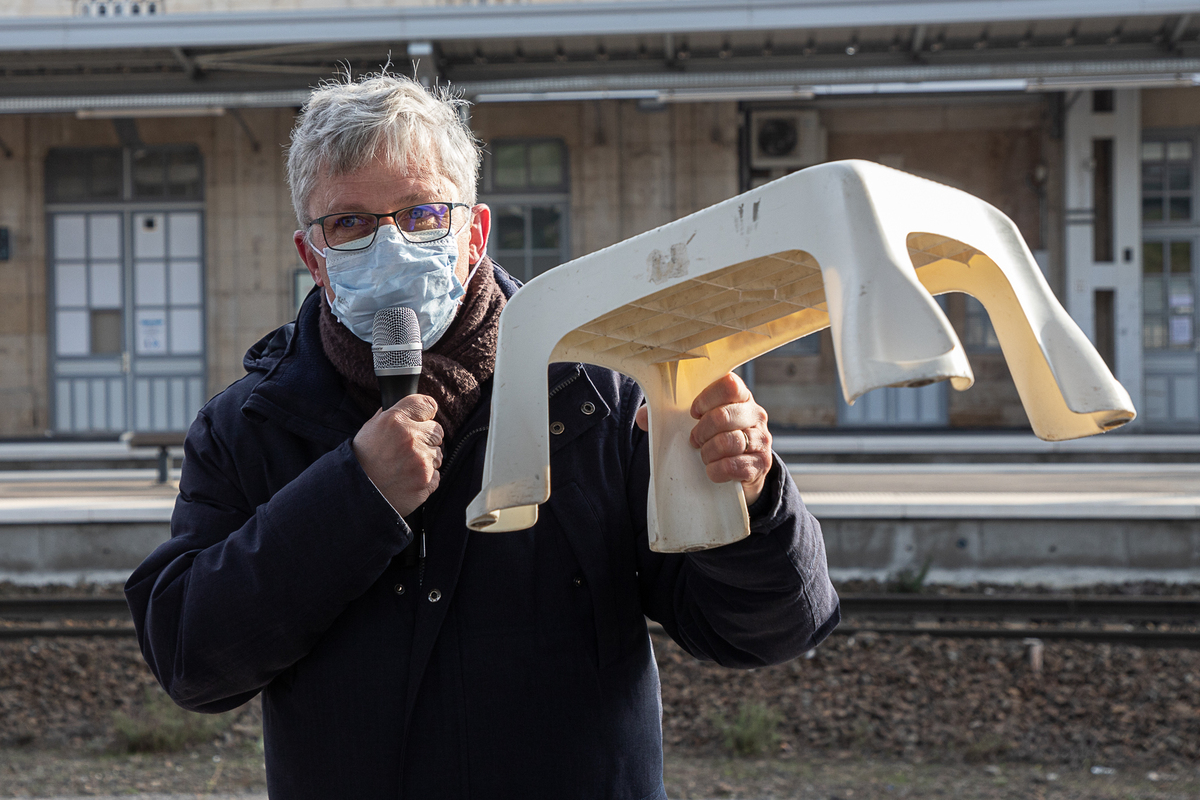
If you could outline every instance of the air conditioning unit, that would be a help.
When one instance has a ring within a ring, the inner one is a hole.
[[[812,109],[760,109],[751,111],[750,127],[751,167],[757,169],[797,168],[814,165],[826,161],[827,141],[826,131],[820,126],[819,113]]]

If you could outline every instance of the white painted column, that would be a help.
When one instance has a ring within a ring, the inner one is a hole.
[[[1115,377],[1123,384],[1138,409],[1142,404],[1141,233],[1140,204],[1140,91],[1136,89],[1116,90],[1113,112],[1093,112],[1093,91],[1069,94],[1065,128],[1066,309],[1094,343],[1095,339],[1094,294],[1096,290],[1114,290]],[[1093,181],[1094,177],[1093,140],[1113,139],[1113,208],[1114,250],[1112,263],[1096,263],[1093,251]]]

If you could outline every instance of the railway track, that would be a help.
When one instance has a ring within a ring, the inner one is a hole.
[[[1200,599],[1175,597],[1078,596],[1062,595],[942,595],[862,594],[842,596],[843,623],[834,634],[850,636],[871,632],[880,635],[924,635],[959,638],[1036,638],[1046,640],[1067,639],[1158,647],[1200,648]],[[121,597],[0,597],[0,639],[61,636],[129,636],[133,634],[128,608]],[[652,624],[652,632],[663,632],[660,626]]]

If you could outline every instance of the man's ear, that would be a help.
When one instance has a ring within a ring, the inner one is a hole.
[[[471,209],[472,217],[470,228],[469,263],[473,265],[479,262],[486,253],[487,243],[490,232],[490,208],[485,204],[477,204]]]
[[[293,233],[293,241],[300,257],[306,266],[316,285],[324,287],[323,270],[316,254],[308,242],[306,232],[298,230]]]

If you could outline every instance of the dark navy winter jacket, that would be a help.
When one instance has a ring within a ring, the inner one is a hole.
[[[213,713],[235,708],[262,692],[269,791],[273,800],[509,798],[663,798],[660,684],[644,618],[656,620],[688,653],[732,667],[754,667],[790,659],[818,644],[838,622],[837,598],[829,582],[820,532],[778,459],[752,515],[752,536],[737,543],[702,553],[669,556],[649,551],[646,533],[647,437],[632,421],[643,398],[635,383],[610,370],[574,364],[550,365],[551,417],[566,427],[551,443],[552,492],[533,529],[508,533],[469,532],[464,509],[480,489],[490,393],[446,447],[440,486],[417,515],[427,534],[424,560],[401,553],[415,536],[367,479],[349,443],[365,419],[322,351],[313,293],[294,322],[268,335],[246,355],[248,375],[206,404],[190,429],[170,537],[131,575],[126,590],[144,657],[170,696],[184,708]],[[495,271],[507,295],[517,286],[500,268]]]

